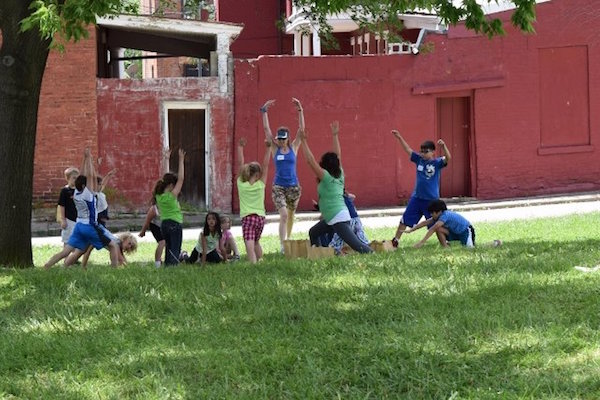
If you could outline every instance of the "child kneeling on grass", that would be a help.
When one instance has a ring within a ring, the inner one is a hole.
[[[475,247],[475,231],[473,227],[466,218],[455,212],[448,210],[445,202],[441,200],[434,200],[428,205],[428,210],[432,217],[416,225],[411,228],[407,228],[404,232],[409,233],[426,226],[431,225],[423,239],[415,244],[414,248],[421,248],[429,238],[435,233],[442,247],[448,247],[450,241],[460,241],[463,246],[470,247]]]

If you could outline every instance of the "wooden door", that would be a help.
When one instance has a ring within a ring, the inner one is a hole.
[[[186,152],[186,157],[184,179],[184,183],[179,198],[182,207],[189,205],[195,208],[206,209],[205,150],[205,119],[206,117],[204,109],[168,109],[168,116],[169,146],[172,151],[169,168],[173,172],[177,172],[178,166],[178,149],[183,148]]]
[[[471,172],[471,153],[470,148],[471,126],[471,97],[448,97],[437,99],[437,137],[443,139],[449,148],[452,158],[447,167],[442,170],[441,180],[440,195],[445,198],[454,197],[472,197]]]

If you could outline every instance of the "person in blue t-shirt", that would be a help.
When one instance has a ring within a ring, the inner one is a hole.
[[[297,175],[297,158],[298,150],[301,144],[301,138],[297,136],[292,142],[290,139],[290,128],[283,126],[277,128],[276,136],[274,139],[269,124],[268,112],[269,108],[275,103],[275,100],[267,100],[260,109],[262,116],[263,125],[265,134],[267,140],[275,145],[271,146],[275,169],[275,175],[272,187],[272,200],[280,216],[279,225],[279,235],[281,252],[283,252],[283,241],[291,236],[295,212],[297,208],[301,194],[301,187]],[[305,129],[303,109],[300,101],[295,98],[291,99],[298,113],[298,122],[300,131]]]
[[[441,169],[446,167],[451,158],[451,155],[444,141],[440,138],[437,143],[442,147],[444,153],[444,157],[435,157],[435,144],[431,141],[426,141],[421,144],[419,153],[415,152],[407,143],[402,136],[397,130],[392,130],[393,135],[399,140],[404,150],[409,154],[411,162],[416,163],[416,181],[415,188],[410,198],[404,213],[397,229],[395,236],[392,240],[394,247],[398,247],[398,241],[405,230],[407,226],[411,227],[418,223],[423,215],[427,219],[432,218],[427,208],[431,201],[439,199],[439,193]]]
[[[475,230],[468,220],[458,213],[448,210],[446,204],[443,200],[433,200],[427,208],[432,217],[420,223],[411,228],[407,228],[404,232],[409,233],[426,226],[431,226],[422,240],[416,243],[414,247],[419,248],[435,233],[442,247],[448,247],[450,241],[460,241],[463,246],[468,247],[475,247]]]

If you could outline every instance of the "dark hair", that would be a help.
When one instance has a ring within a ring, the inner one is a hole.
[[[166,173],[162,178],[156,182],[153,192],[153,198],[157,195],[165,193],[164,192],[166,187],[171,184],[175,185],[177,182],[177,175],[173,173]]]
[[[80,175],[76,178],[75,182],[75,186],[76,188],[79,192],[83,191],[84,187],[87,186],[87,177],[84,175]]]
[[[431,141],[427,140],[429,141],[425,141],[420,145],[421,149],[426,149],[430,150],[435,151],[435,145],[433,141]]]
[[[216,212],[209,212],[206,214],[205,221],[203,231],[203,235],[205,236],[210,235],[210,229],[208,225],[208,217],[211,215],[215,217],[216,221],[215,227],[215,231],[220,238],[222,235],[222,230],[221,226],[220,217],[218,213]]]
[[[339,178],[341,175],[341,170],[340,161],[338,155],[334,152],[327,152],[322,155],[321,159],[319,164],[321,168],[325,169],[329,174],[335,178]]]
[[[439,200],[434,200],[430,202],[428,206],[428,210],[430,213],[437,212],[442,212],[447,210],[447,208],[446,203],[442,200],[437,199]]]

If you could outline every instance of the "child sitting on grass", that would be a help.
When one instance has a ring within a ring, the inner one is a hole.
[[[236,261],[240,259],[240,257],[236,242],[231,231],[231,217],[223,215],[220,219],[221,223],[222,235],[220,243],[221,249],[222,247],[224,251],[223,256],[225,260]]]
[[[435,233],[442,247],[448,247],[450,241],[460,241],[462,245],[470,248],[475,246],[475,231],[473,227],[466,218],[455,212],[448,210],[446,204],[443,200],[433,200],[428,207],[428,211],[431,215],[431,218],[421,222],[411,228],[407,228],[404,232],[409,233],[426,226],[431,226],[422,240],[414,245],[415,248],[420,248]]]
[[[215,212],[209,212],[206,216],[203,230],[200,233],[198,241],[194,249],[189,257],[183,257],[183,260],[187,263],[196,263],[201,256],[201,263],[204,264],[207,262],[214,263],[218,263],[223,261],[222,253],[223,255],[225,249],[222,249],[221,242],[222,234],[219,214]]]

